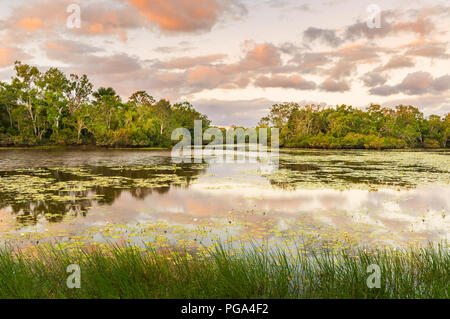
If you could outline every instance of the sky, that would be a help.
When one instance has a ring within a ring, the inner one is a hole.
[[[374,103],[389,107],[401,104],[414,105],[426,114],[444,115],[450,111],[450,54],[448,47],[450,36],[450,0],[340,0],[106,0],[1,0],[0,5],[0,81],[9,81],[13,73],[13,65],[16,60],[37,66],[43,71],[51,67],[58,67],[66,73],[87,74],[96,87],[113,87],[126,100],[133,92],[144,90],[156,98],[166,98],[173,102],[190,101],[199,111],[208,115],[214,125],[228,126],[233,125],[253,126],[265,115],[273,104],[292,101],[301,104],[339,105],[344,104],[362,108]]]

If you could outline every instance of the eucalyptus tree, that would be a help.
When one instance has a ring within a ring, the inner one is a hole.
[[[15,116],[20,116],[21,111],[27,115],[28,123],[22,123],[25,125],[21,125],[21,119],[17,119],[19,130],[26,135],[27,124],[30,124],[34,138],[42,139],[42,137],[46,127],[45,114],[45,106],[39,98],[40,87],[39,83],[42,77],[42,74],[37,67],[31,66],[17,61],[14,68],[16,73],[11,82],[12,88],[17,93],[17,104],[19,109]]]

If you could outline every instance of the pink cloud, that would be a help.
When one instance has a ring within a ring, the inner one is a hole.
[[[411,43],[406,46],[408,49],[405,54],[411,56],[419,56],[424,57],[441,59],[445,59],[449,58],[449,54],[447,54],[447,43],[443,42],[431,41],[419,40]]]
[[[216,0],[199,0],[195,1],[189,0],[128,0],[130,5],[138,9],[139,13],[146,19],[157,26],[161,31],[168,32],[185,32],[210,31],[214,25],[218,23],[221,16],[233,9],[240,8],[240,12],[244,12],[243,7],[238,5],[236,1]]]
[[[39,29],[45,28],[44,27],[44,25],[41,19],[39,18],[27,17],[17,22],[17,26],[18,26],[30,32],[33,32]]]
[[[450,89],[450,75],[444,75],[435,79],[432,74],[428,72],[420,71],[410,73],[397,85],[393,86],[385,85],[370,89],[370,93],[374,95],[386,96],[395,94],[399,93],[403,93],[409,95],[434,94],[440,94]]]
[[[4,47],[0,47],[0,68],[1,68],[12,65],[16,60],[23,60],[29,58],[29,56],[23,52],[20,48]]]
[[[285,76],[281,75],[275,75],[270,77],[264,76],[257,78],[255,82],[255,86],[266,88],[290,88],[302,90],[310,90],[315,89],[316,86],[314,82],[305,80],[305,79],[298,75]]]
[[[244,58],[239,62],[239,67],[244,70],[256,70],[260,68],[265,68],[281,66],[281,56],[279,52],[277,47],[269,43],[255,44],[251,42],[247,42],[246,45],[250,47],[247,52]]]
[[[350,90],[350,88],[347,82],[343,81],[337,81],[330,78],[328,78],[320,85],[320,89],[324,91],[331,92],[344,92]]]

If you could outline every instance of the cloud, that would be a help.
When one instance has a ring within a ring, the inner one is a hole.
[[[256,44],[252,42],[246,42],[247,51],[245,57],[241,60],[237,66],[239,68],[242,70],[257,70],[262,68],[266,68],[277,67],[282,65],[281,56],[279,52],[277,47],[270,43]]]
[[[234,77],[232,78],[222,73],[219,68],[212,66],[204,66],[200,65],[193,68],[186,73],[186,83],[188,86],[202,90],[203,89],[211,89],[217,87],[219,87],[227,82],[233,81]]]
[[[146,27],[145,20],[138,15],[134,9],[126,5],[114,7],[100,3],[92,3],[82,7],[82,25],[81,29],[73,29],[73,32],[85,35],[93,36],[110,35],[118,36],[123,41],[128,41],[128,31]]]
[[[347,82],[343,81],[337,81],[330,78],[328,78],[320,85],[320,89],[324,91],[331,92],[344,92],[350,90],[350,88]]]
[[[391,86],[387,85],[383,85],[378,87],[373,88],[369,91],[371,95],[387,96],[395,94],[399,92],[398,88],[396,87]]]
[[[154,67],[161,69],[187,69],[195,66],[202,65],[207,65],[212,63],[217,62],[225,58],[227,56],[224,54],[213,54],[209,55],[193,57],[186,57],[188,56],[176,58],[167,61],[155,63]]]
[[[303,35],[304,39],[304,41],[307,41],[312,42],[316,40],[320,40],[321,42],[331,46],[336,47],[343,43],[343,39],[339,38],[336,34],[336,30],[326,29],[317,28],[313,27],[309,27],[308,29],[304,31]]]
[[[152,90],[157,90],[166,97],[176,98],[210,89],[244,89],[251,83],[251,79],[262,73],[273,72],[282,67],[282,62],[277,47],[269,43],[260,43],[246,42],[244,48],[242,59],[232,63],[224,63],[225,54],[214,54],[194,57],[183,56],[164,61],[155,59],[151,60],[142,60],[124,53],[105,55],[102,50],[79,41],[56,39],[45,43],[43,48],[50,59],[64,62],[69,65],[64,69],[75,73],[88,74],[99,83],[123,88],[127,95],[137,88],[145,87]],[[290,79],[298,88],[313,85],[307,82],[303,83],[296,77]]]
[[[0,45],[0,68],[6,67],[11,65],[12,64],[17,60],[24,60],[29,58],[30,56],[22,51],[23,50],[19,48],[5,47],[1,47]]]
[[[290,65],[284,67],[291,68],[296,71],[303,73],[324,74],[336,80],[350,76],[356,73],[358,66],[364,64],[372,64],[380,60],[380,53],[389,53],[393,50],[369,44],[358,43],[346,46],[333,51],[309,52],[308,49],[296,47],[292,44],[285,43],[279,50],[294,57],[289,61]]]
[[[337,80],[348,77],[349,76],[356,72],[358,66],[354,63],[343,60],[340,60],[331,68],[324,71],[323,70],[323,74],[328,75],[332,78]]]
[[[228,16],[236,18],[246,14],[246,8],[237,0],[200,0],[196,1],[184,0],[111,0],[103,2],[81,2],[81,28],[68,28],[66,24],[69,16],[67,9],[69,5],[73,4],[73,0],[60,0],[56,1],[42,0],[37,0],[20,4],[13,9],[10,17],[1,22],[2,30],[8,30],[9,35],[16,34],[15,38],[18,42],[25,37],[19,36],[24,32],[44,35],[65,34],[72,34],[88,36],[98,36],[111,35],[119,37],[123,41],[127,41],[129,31],[145,28],[152,30],[156,29],[169,34],[209,31]]]
[[[354,41],[360,39],[367,39],[372,40],[376,38],[381,38],[385,37],[394,32],[395,29],[390,20],[394,15],[394,13],[390,11],[382,11],[380,14],[380,28],[369,28],[366,21],[359,21],[353,24],[346,26],[342,36],[342,41]]]
[[[435,11],[429,11],[425,10],[417,16],[416,20],[410,21],[400,22],[394,25],[394,31],[404,31],[418,34],[423,37],[434,32],[436,28],[434,23],[427,17],[438,13]]]
[[[361,78],[365,85],[365,86],[370,87],[372,87],[382,85],[386,83],[387,82],[387,78],[379,73],[380,72],[368,72]]]
[[[407,94],[419,94],[424,92],[433,85],[433,77],[429,72],[418,71],[420,72],[409,73],[397,87],[400,91],[404,91]]]
[[[450,75],[444,75],[446,76],[442,76],[434,80],[432,84],[433,89],[438,92],[442,92],[446,91],[450,89]]]
[[[333,61],[328,57],[328,53],[314,52],[307,52],[305,53],[297,54],[292,58],[290,62],[296,63],[296,69],[301,72],[306,73],[314,73],[318,71],[323,66]]]
[[[112,74],[121,74],[125,76],[135,71],[142,69],[142,65],[139,59],[123,53],[108,55],[93,55],[91,53],[104,51],[103,50],[77,41],[64,40],[58,39],[60,40],[49,41],[46,43],[44,48],[49,58],[67,63],[74,69],[83,74],[91,74],[94,76],[109,76]]]
[[[414,34],[424,38],[436,32],[436,26],[435,22],[438,17],[448,11],[448,7],[445,7],[440,10],[433,8],[427,8],[420,10],[411,10],[403,11],[385,10],[380,13],[381,28],[369,28],[366,21],[358,21],[352,24],[345,26],[341,32],[331,29],[325,29],[310,27],[303,32],[303,40],[309,42],[320,41],[324,44],[328,45],[332,47],[337,47],[346,42],[364,39],[373,40],[379,38],[384,38],[392,36],[396,36],[401,33],[405,33]]]
[[[72,34],[93,36],[100,35],[116,35],[125,42],[127,39],[127,32],[132,29],[136,29],[140,27],[145,27],[145,19],[140,19],[135,10],[128,6],[121,4],[119,0],[111,0],[108,4],[87,2],[80,3],[81,9],[81,28],[67,28],[67,22],[69,15],[67,11],[68,6],[74,3],[72,0],[61,0],[57,1],[39,0],[24,3],[14,8],[11,15],[7,20],[3,22],[3,28],[11,34],[17,34],[17,41],[21,40],[20,35],[22,31],[46,36],[58,34]]]
[[[412,43],[407,46],[408,50],[406,51],[405,55],[412,56],[416,56],[432,58],[443,59],[449,59],[450,55],[446,53],[447,49],[447,43],[441,42],[430,42],[421,40]]]
[[[191,43],[187,41],[182,41],[176,46],[161,46],[154,49],[155,52],[168,54],[169,53],[183,52],[190,51],[195,48],[191,45]]]
[[[73,57],[103,51],[103,49],[91,46],[79,41],[66,40],[60,39],[55,40],[51,41],[46,41],[44,49],[50,59],[68,62],[73,62]]]
[[[395,69],[403,68],[412,67],[415,65],[413,60],[409,57],[400,55],[395,55],[397,56],[392,56],[388,62],[383,66],[380,68],[376,70],[379,71],[385,71]]]
[[[45,28],[44,27],[44,25],[41,19],[37,18],[25,18],[17,22],[17,25],[22,28],[30,32],[33,32],[39,29]]]
[[[335,56],[342,57],[345,61],[354,62],[360,61],[371,62],[376,61],[378,57],[378,52],[382,52],[387,50],[371,45],[366,45],[357,43],[357,44],[350,45],[342,48],[338,50],[334,53]]]
[[[225,56],[219,55],[206,56],[195,58],[171,61],[170,66],[176,64],[188,67],[183,73],[177,72],[176,75],[177,80],[175,85],[180,85],[181,94],[190,94],[202,91],[202,90],[219,88],[222,89],[242,89],[247,87],[250,82],[250,78],[260,73],[271,72],[282,66],[280,54],[275,46],[269,43],[259,43],[247,42],[244,47],[244,56],[238,61],[234,63],[224,64],[213,64],[211,63]],[[171,75],[160,72],[155,78],[171,78]],[[160,65],[157,62],[155,66]]]
[[[209,31],[218,23],[221,17],[227,13],[232,13],[242,15],[246,13],[245,6],[234,0],[200,0],[196,1],[186,0],[153,0],[149,1],[141,0],[128,0],[131,6],[135,7],[144,18],[154,24],[163,32],[186,32]]]
[[[316,84],[314,82],[305,80],[305,79],[298,75],[285,76],[281,75],[274,75],[270,77],[265,76],[261,76],[254,81],[255,86],[263,88],[290,88],[300,90],[312,90],[316,88]]]
[[[403,80],[402,82],[397,85],[393,86],[386,85],[374,88],[370,90],[370,94],[377,95],[386,96],[399,93],[403,93],[409,95],[432,94],[438,94],[446,91],[450,89],[450,75],[446,75],[436,78],[428,72],[418,71],[413,73],[409,73]]]

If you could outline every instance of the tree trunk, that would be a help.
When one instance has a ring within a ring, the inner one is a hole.
[[[77,142],[80,143],[80,138],[82,129],[84,128],[84,124],[82,120],[78,123],[77,138]]]
[[[6,106],[6,109],[9,117],[10,127],[13,128],[13,124],[11,112],[10,107]]]

